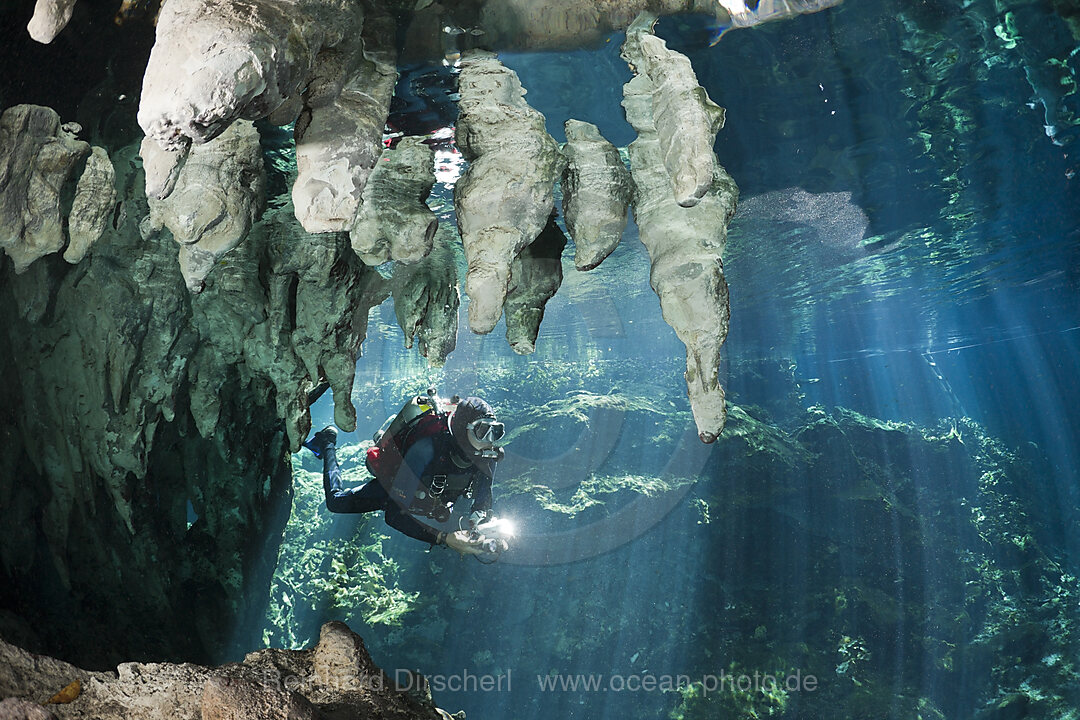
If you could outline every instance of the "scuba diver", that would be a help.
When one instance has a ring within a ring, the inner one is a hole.
[[[367,450],[366,467],[375,478],[359,487],[343,488],[336,453],[337,429],[331,424],[303,444],[323,460],[323,479],[327,510],[336,513],[365,513],[383,510],[386,523],[405,535],[435,545],[445,545],[461,553],[495,559],[509,544],[497,535],[498,521],[491,515],[492,487],[496,464],[505,454],[497,444],[506,432],[502,423],[497,421],[493,408],[480,397],[457,398],[443,401],[432,387],[426,396],[415,396],[374,435],[374,445]],[[423,516],[442,524],[450,519],[454,503],[464,495],[472,499],[467,529],[443,532],[420,520]]]

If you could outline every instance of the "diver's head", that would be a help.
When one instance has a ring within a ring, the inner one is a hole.
[[[451,416],[449,426],[451,434],[466,455],[472,457],[495,457],[497,453],[496,445],[505,433],[503,424],[497,421],[494,410],[486,401],[477,397],[469,397],[458,402]]]

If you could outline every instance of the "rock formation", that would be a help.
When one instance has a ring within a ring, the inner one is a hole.
[[[303,95],[304,109],[295,126],[297,173],[292,195],[297,217],[306,230],[312,233],[349,230],[360,203],[363,190],[383,150],[382,137],[397,76],[395,55],[389,43],[394,36],[394,26],[390,17],[369,15],[365,21],[362,41],[355,47],[345,46],[320,55]]]
[[[37,0],[33,16],[27,26],[30,36],[36,41],[47,44],[51,42],[66,26],[71,18],[76,0]]]
[[[2,630],[98,663],[116,653],[155,657],[210,658],[231,637],[225,628],[249,627],[265,606],[265,588],[288,507],[291,474],[288,458],[308,433],[307,390],[325,378],[334,389],[338,423],[347,429],[356,423],[349,395],[370,307],[389,295],[388,283],[357,260],[342,233],[308,236],[299,229],[287,202],[256,224],[248,239],[217,264],[200,295],[190,295],[176,259],[176,243],[139,222],[150,214],[133,145],[113,151],[120,208],[93,249],[77,266],[46,257],[15,276],[6,261],[0,289],[0,360],[11,380],[0,388],[0,430],[8,440],[0,446],[0,497],[4,498],[5,522],[23,530],[0,543],[0,585],[25,598],[51,598],[13,608],[27,621]],[[26,194],[26,185],[4,189],[4,202]],[[138,578],[140,592],[130,593],[131,578]],[[185,173],[200,156],[193,152]]]
[[[143,162],[145,193],[148,199],[163,200],[173,192],[180,172],[185,164],[189,151],[187,147],[171,150],[165,150],[153,138],[144,137],[139,150],[139,154]]]
[[[241,242],[265,208],[265,191],[266,179],[258,133],[250,121],[240,121],[233,124],[211,142],[194,146],[175,175],[171,192],[162,200],[148,192],[152,226],[157,230],[167,226],[180,246],[180,266],[189,290],[196,293],[202,290],[207,274],[219,259]],[[158,163],[171,161],[176,157],[155,147],[153,141],[147,140],[142,144],[147,153],[143,161],[157,171]]]
[[[115,171],[106,151],[102,148],[94,146],[83,173],[78,181],[69,219],[69,245],[63,256],[66,261],[74,264],[82,260],[92,246],[108,228],[114,212],[116,202]]]
[[[503,66],[492,53],[477,51],[462,57],[460,80],[460,118],[455,132],[458,146],[470,165],[454,189],[455,207],[467,263],[466,292],[470,297],[469,326],[475,333],[489,333],[498,322],[510,279],[510,265],[517,254],[537,237],[546,224],[553,207],[552,188],[563,167],[557,143],[546,133],[544,117],[526,103],[517,74]]]
[[[249,653],[242,662],[215,667],[186,664],[123,662],[114,672],[91,672],[49,657],[35,655],[0,640],[0,699],[0,718],[119,720],[136,717],[148,720],[247,720],[254,718],[288,718],[292,720],[313,720],[326,717],[376,717],[388,720],[444,720],[451,716],[435,706],[429,695],[395,687],[393,680],[373,662],[361,638],[341,622],[324,624],[317,646],[302,651],[267,649]],[[78,694],[68,702],[42,706],[58,689],[78,680]]]
[[[345,0],[303,0],[287,3],[259,0],[239,5],[228,0],[171,0],[163,5],[157,21],[157,37],[146,68],[139,111],[139,125],[166,150],[184,149],[193,143],[206,143],[221,133],[237,118],[259,119],[281,109],[287,101],[298,111],[297,96],[309,80],[320,51],[358,39],[364,16],[360,4]]]
[[[616,247],[626,226],[632,187],[630,175],[617,149],[601,135],[595,125],[575,120],[568,120],[565,124],[567,143],[562,150],[568,161],[562,177],[563,213],[568,231],[575,244],[575,264],[578,270],[587,271],[599,265]]]
[[[510,276],[511,280],[503,309],[506,320],[506,337],[512,349],[519,354],[531,354],[534,350],[546,303],[555,295],[563,280],[561,258],[567,239],[552,214],[545,228],[534,242],[524,248],[512,263]]]
[[[657,102],[662,93],[643,71],[624,86],[624,106],[627,118],[639,135],[628,147],[634,184],[634,212],[641,239],[650,253],[651,265],[650,284],[660,299],[663,316],[687,348],[686,383],[701,441],[712,443],[723,429],[726,416],[724,392],[717,378],[721,347],[728,330],[729,300],[721,257],[726,243],[727,225],[735,211],[738,188],[710,151],[707,158],[698,158],[709,166],[711,182],[703,196],[693,207],[684,207],[672,190],[672,175],[666,170],[664,144],[658,131]],[[647,67],[641,53],[657,50],[650,31],[655,18],[643,17],[633,23],[623,47],[623,56],[635,68]],[[672,138],[680,134],[678,126],[668,132]],[[689,64],[673,63],[673,67],[689,69]],[[676,84],[685,88],[685,79]]]
[[[395,149],[384,150],[364,189],[363,198],[350,233],[353,250],[366,264],[377,265],[393,260],[409,263],[416,262],[427,256],[431,250],[438,223],[437,218],[425,202],[434,183],[434,154],[430,146],[424,143],[422,138],[411,137],[400,140]]]
[[[231,380],[230,364],[240,363],[251,379],[264,375],[275,388],[275,416],[284,420],[289,444],[296,450],[311,428],[307,410],[307,391],[322,379],[328,380],[335,399],[335,423],[346,432],[355,428],[355,411],[350,398],[357,357],[366,332],[368,311],[389,296],[389,285],[376,273],[357,261],[343,232],[304,237],[299,243],[296,226],[287,206],[269,214],[223,264],[212,295],[193,303],[193,321],[204,337],[215,339],[208,366],[193,357],[198,372],[191,389],[193,412],[202,434],[211,435],[223,429],[218,420],[222,387]]]
[[[687,57],[668,48],[663,40],[640,28],[655,21],[655,15],[647,19],[638,19],[628,32],[625,47],[632,47],[622,54],[638,75],[649,79],[651,87],[651,117],[660,145],[663,164],[671,178],[676,201],[683,207],[693,207],[712,186],[714,158],[713,147],[716,133],[724,124],[724,110],[710,100],[698,81]]]
[[[62,125],[56,112],[48,108],[30,105],[21,105],[6,110],[0,118],[0,245],[14,262],[16,273],[24,272],[36,259],[61,249],[65,242],[61,204],[61,194],[78,164],[90,151],[89,144],[75,139],[78,125]]]
[[[449,354],[456,346],[460,297],[458,279],[458,260],[460,253],[457,236],[451,228],[440,225],[430,254],[420,262],[395,265],[391,282],[395,313],[405,338],[405,347],[411,348],[415,338],[419,337],[419,352],[434,366],[442,366]]]

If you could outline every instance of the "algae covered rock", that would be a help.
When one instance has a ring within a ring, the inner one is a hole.
[[[55,586],[86,600],[82,607],[28,601],[12,608],[27,617],[43,642],[95,663],[120,659],[117,654],[202,659],[220,653],[233,636],[222,628],[237,621],[250,628],[264,606],[247,593],[271,572],[291,485],[288,456],[309,432],[308,390],[324,379],[334,388],[339,424],[349,428],[355,413],[348,399],[370,307],[389,295],[387,283],[356,260],[343,233],[307,237],[286,204],[255,224],[247,239],[216,263],[199,295],[190,294],[176,258],[177,244],[164,233],[140,232],[139,222],[150,213],[134,145],[112,151],[122,211],[109,217],[116,227],[105,232],[77,267],[62,262],[36,263],[17,276],[8,262],[0,289],[3,312],[0,362],[18,378],[0,390],[7,441],[0,457],[6,471],[0,479],[7,520],[26,531],[0,545],[3,582],[29,588],[38,576],[55,578]],[[192,171],[207,144],[196,148],[180,171]],[[139,593],[123,579],[140,577]],[[184,195],[182,178],[169,200]],[[256,140],[250,146],[263,169]]]

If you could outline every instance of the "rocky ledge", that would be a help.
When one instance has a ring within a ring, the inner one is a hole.
[[[453,716],[435,706],[429,693],[399,690],[389,676],[373,662],[361,638],[341,622],[331,622],[323,625],[317,646],[302,651],[267,649],[248,654],[242,662],[213,667],[185,664],[128,662],[118,666],[116,672],[91,672],[52,658],[32,654],[0,640],[0,699],[0,718],[7,720],[89,719],[102,720],[139,717],[145,720],[239,720],[243,718],[286,718],[293,720],[364,718],[387,720],[463,720],[464,712]],[[425,683],[411,680],[411,687],[427,687]]]

